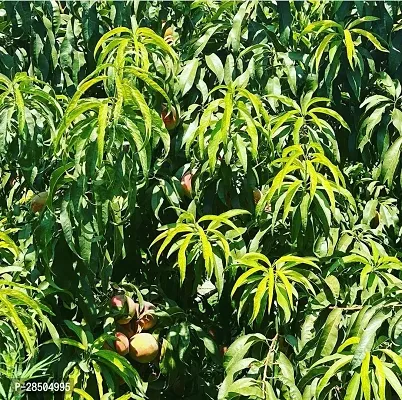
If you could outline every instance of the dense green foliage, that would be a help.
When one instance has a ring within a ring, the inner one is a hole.
[[[64,399],[147,399],[383,400],[402,399],[402,260],[400,207],[402,202],[402,4],[398,2],[326,1],[284,2],[198,0],[165,2],[103,1],[94,2],[0,2],[0,398],[26,399],[15,383],[67,382]],[[112,350],[119,317],[111,307],[111,297],[124,294],[141,304],[153,302],[156,325],[148,329],[159,343],[160,355],[148,364]],[[31,398],[59,398],[60,392],[48,390]]]

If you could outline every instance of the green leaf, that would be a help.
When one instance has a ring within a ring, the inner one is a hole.
[[[334,213],[335,215],[335,206],[336,206],[335,202],[335,198],[334,191],[329,180],[327,179],[322,175],[318,173],[317,172],[317,176],[318,180],[321,184],[324,190],[327,194],[330,202],[330,209],[333,215]]]
[[[232,48],[235,53],[239,52],[242,25],[246,12],[249,2],[245,1],[246,2],[242,3],[233,19],[232,23],[232,27],[228,35],[227,46]]]
[[[287,190],[286,195],[284,201],[284,206],[283,211],[282,220],[285,221],[291,209],[293,199],[295,195],[301,186],[302,182],[301,180],[297,180],[291,184]],[[273,223],[274,225],[274,220]]]
[[[361,18],[359,18],[353,21],[347,25],[348,29],[351,29],[356,26],[365,22],[374,21],[380,20],[379,19],[378,17],[370,16],[365,16]]]
[[[377,38],[371,33],[365,30],[354,28],[356,29],[352,29],[351,31],[367,38],[375,47],[377,49],[383,52],[388,52],[388,50],[384,47],[381,44]]]
[[[283,311],[284,313],[286,323],[287,322],[291,319],[291,311],[293,307],[292,301],[292,297],[287,293],[285,288],[281,285],[279,283],[276,287],[276,299],[279,306]],[[278,272],[278,276],[281,276],[281,280],[283,281],[284,274]]]
[[[204,231],[201,227],[198,227],[198,233],[200,237],[202,245],[202,251],[203,257],[205,261],[205,267],[207,274],[208,278],[212,275],[213,269],[212,270],[213,264],[213,254],[212,247]]]
[[[247,396],[247,398],[253,397],[260,398],[264,398],[264,393],[258,381],[252,378],[240,378],[234,382],[228,387],[227,391],[229,394],[228,400],[229,399],[233,398],[233,395],[242,396]]]
[[[277,95],[281,95],[281,86],[280,81],[278,77],[275,76],[270,78],[269,77],[266,88],[267,89],[268,101],[273,110],[276,111],[276,109],[278,101],[271,97],[272,95],[276,96]]]
[[[22,338],[27,346],[28,353],[32,355],[34,352],[34,347],[35,337],[33,337],[27,327],[24,323],[17,311],[17,309],[14,304],[9,301],[7,297],[4,293],[0,293],[0,304],[3,309],[2,315],[5,311],[7,317],[19,332],[21,334]]]
[[[183,97],[193,86],[196,74],[198,69],[199,63],[198,59],[195,58],[187,62],[180,75],[179,80],[180,86],[182,93]]]
[[[327,30],[330,28],[336,28],[339,30],[343,30],[343,29],[342,25],[330,20],[320,20],[322,21],[317,21],[309,24],[301,33],[301,35],[305,35],[307,33],[315,32],[319,30]]]
[[[386,102],[390,102],[390,100],[389,98],[382,95],[374,95],[369,97],[361,103],[360,108],[362,108],[366,107],[366,111],[370,110],[369,109],[379,105],[381,103]]]
[[[266,269],[260,266],[256,266],[256,267],[250,269],[243,273],[237,280],[235,284],[232,289],[231,294],[232,298],[238,288],[244,284],[250,276],[259,271],[261,272],[265,272],[267,270]]]
[[[326,321],[318,343],[317,348],[316,355],[324,357],[330,355],[333,351],[337,343],[339,326],[342,316],[342,310],[338,308],[334,308],[328,316]]]
[[[348,125],[341,115],[335,111],[328,108],[322,107],[316,107],[312,109],[310,109],[308,114],[315,113],[322,113],[330,116],[335,119],[346,129],[350,131],[350,129]]]
[[[349,30],[345,28],[344,33],[344,39],[346,47],[347,55],[348,60],[350,65],[352,69],[354,69],[354,65],[353,61],[355,53],[355,49],[351,34]]]
[[[47,200],[47,204],[50,210],[54,211],[53,204],[53,200],[57,189],[58,183],[63,174],[73,167],[75,162],[71,162],[67,164],[56,169],[52,174],[50,178],[49,191]]]
[[[125,33],[129,34],[130,36],[133,32],[131,30],[125,27],[117,27],[119,28],[115,28],[107,32],[101,37],[96,46],[94,50],[94,51],[95,56],[101,46],[111,37],[118,34]]]
[[[170,98],[166,92],[158,83],[153,80],[151,75],[149,72],[137,67],[129,66],[128,66],[124,68],[124,72],[127,72],[142,80],[145,83],[151,88],[162,95],[166,101],[169,110],[172,107]]]
[[[170,57],[176,66],[178,58],[172,47],[164,40],[151,29],[147,27],[142,27],[137,29],[135,33],[138,37],[142,37],[142,41],[145,45],[149,43],[155,45],[161,49],[170,56]]]
[[[224,76],[224,68],[222,63],[220,59],[216,54],[212,53],[212,54],[205,56],[206,63],[207,65],[216,76],[218,80],[219,85],[223,82]]]
[[[222,293],[224,285],[224,270],[222,258],[218,251],[217,252],[217,248],[213,248],[214,256],[214,268],[215,284],[218,294],[219,298],[222,294]],[[228,247],[226,252],[230,253],[230,251]]]
[[[310,198],[309,193],[305,193],[300,204],[300,211],[302,226],[303,229],[305,230],[307,226],[308,218],[309,213],[308,213],[310,201]]]
[[[142,384],[140,384],[141,380],[139,374],[126,359],[118,354],[112,351],[106,350],[99,350],[94,353],[98,361],[108,366],[120,376],[121,376],[130,388],[134,387],[137,394],[139,395],[143,394]]]
[[[203,51],[205,47],[208,43],[210,39],[216,31],[218,31],[222,26],[222,24],[218,23],[213,26],[207,29],[205,33],[195,42],[194,47],[195,51],[194,52],[194,57],[196,57]]]
[[[373,354],[373,362],[375,366],[375,373],[377,378],[379,391],[379,399],[382,400],[386,400],[385,393],[386,380],[382,361],[377,357]]]
[[[246,145],[244,141],[240,135],[239,134],[235,136],[235,145],[236,151],[243,168],[244,172],[247,173],[247,152]]]
[[[359,337],[353,337],[349,338],[340,345],[337,351],[338,352],[340,353],[341,352],[347,347],[351,345],[359,343],[360,339]]]
[[[226,146],[228,141],[230,130],[231,120],[233,109],[233,93],[232,88],[233,87],[229,86],[226,94],[224,100],[224,111],[223,115],[222,120],[220,135],[225,146]]]
[[[344,400],[353,400],[357,399],[357,395],[359,390],[360,384],[360,374],[356,372],[354,372],[352,377],[347,387],[345,398]]]
[[[398,131],[401,136],[402,134],[402,111],[396,108],[394,108],[392,112],[392,122],[394,126]]]
[[[86,400],[94,400],[94,398],[82,389],[76,388],[75,389],[74,387],[73,392],[76,393],[82,398]]]
[[[273,267],[269,267],[268,272],[268,278],[269,276],[268,285],[268,311],[270,314],[271,310],[272,304],[274,300],[275,279],[275,273]]]
[[[262,281],[258,284],[256,292],[254,296],[253,309],[253,313],[251,318],[251,322],[254,321],[258,314],[259,314],[261,302],[266,292],[267,288],[267,286],[270,280],[270,276],[268,275],[261,280]]]
[[[381,167],[381,173],[384,182],[386,182],[389,186],[393,186],[393,180],[396,169],[399,162],[401,150],[402,142],[402,136],[395,141],[387,151],[384,156],[384,160]]]
[[[24,130],[26,118],[25,117],[25,106],[22,94],[18,87],[15,87],[14,90],[15,102],[17,106],[18,114],[18,129],[21,134]]]
[[[240,102],[237,105],[240,112],[240,115],[244,118],[246,122],[247,128],[246,130],[250,138],[251,144],[251,153],[253,158],[257,160],[258,152],[258,147],[259,139],[256,124],[256,122],[248,111],[245,105]]]
[[[213,361],[217,363],[217,364],[221,364],[221,357],[216,344],[205,332],[202,328],[193,324],[189,325],[194,331],[199,339],[203,342],[205,348],[211,357]]]
[[[187,261],[186,258],[186,252],[189,245],[193,236],[192,232],[186,236],[186,237],[180,247],[178,254],[178,262],[180,274],[180,285],[182,285],[184,281],[186,274]]]
[[[324,51],[333,38],[334,38],[338,35],[335,33],[330,33],[324,38],[318,47],[315,56],[315,61],[316,73],[318,73],[319,69],[320,62]]]
[[[316,395],[318,398],[320,394],[324,389],[327,385],[327,384],[333,376],[334,377],[339,370],[346,365],[352,360],[353,356],[354,355],[345,355],[334,363],[328,370],[318,383],[316,391]]]
[[[144,119],[145,128],[146,134],[146,138],[144,142],[144,145],[148,143],[149,139],[151,138],[152,122],[152,117],[151,112],[148,105],[145,100],[141,92],[135,87],[126,82],[123,85],[127,92],[131,94],[131,99],[137,104]],[[137,150],[141,151],[142,149]]]
[[[370,352],[375,340],[375,336],[377,331],[385,320],[390,317],[390,313],[385,314],[380,310],[370,321],[363,333],[354,353],[353,359],[351,363],[351,369],[353,370],[360,366],[367,352]]]
[[[381,351],[389,356],[402,373],[402,357],[391,350],[389,349],[380,349]]]
[[[98,154],[98,167],[102,164],[104,152],[104,144],[106,128],[108,120],[108,105],[105,101],[99,108],[98,123],[98,134],[97,138]]]
[[[68,345],[82,350],[86,350],[86,349],[83,344],[75,340],[67,338],[60,338],[54,341],[59,347],[62,344]]]
[[[192,232],[192,230],[189,226],[182,224],[179,225],[169,230],[162,233],[156,238],[154,240],[151,245],[152,246],[158,241],[164,238],[166,238],[165,239],[158,251],[156,258],[156,261],[159,262],[159,259],[163,251],[171,242],[176,235],[180,233]]]
[[[370,352],[367,352],[364,357],[361,366],[361,373],[360,371],[361,379],[361,384],[362,390],[365,400],[371,400],[371,391],[370,378],[369,371],[370,361],[371,357]]]
[[[304,124],[304,122],[305,122],[303,117],[298,117],[295,122],[294,125],[292,133],[293,139],[294,144],[299,144],[300,140],[300,130]]]
[[[393,371],[384,365],[383,364],[383,368],[385,375],[386,380],[387,380],[401,400],[402,398],[402,385]]]
[[[243,359],[251,347],[256,344],[262,342],[266,342],[265,336],[259,333],[254,333],[250,334],[242,335],[231,344],[227,352],[225,353],[223,365],[226,371],[231,370],[233,366]]]

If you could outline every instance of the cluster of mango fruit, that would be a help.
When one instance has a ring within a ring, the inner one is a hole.
[[[135,361],[143,364],[152,362],[158,357],[160,350],[159,343],[152,334],[147,331],[154,328],[157,323],[158,319],[155,313],[155,306],[149,302],[143,302],[142,306],[127,295],[117,295],[111,298],[111,313],[115,318],[117,325],[116,339],[113,344],[114,348],[106,341],[104,347],[110,350],[114,350],[119,354],[123,356],[127,355]]]

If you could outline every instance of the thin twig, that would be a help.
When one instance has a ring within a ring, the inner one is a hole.
[[[273,339],[268,351],[267,356],[265,361],[263,377],[263,385],[264,397],[266,394],[266,385],[267,371],[269,359],[274,349],[275,344],[278,337],[278,332]]]
[[[329,307],[329,309],[333,309],[350,310],[359,310],[363,308],[363,306],[356,305],[356,306],[345,307],[341,307],[333,306]]]
[[[330,306],[329,309],[333,309],[350,310],[360,310],[365,306],[359,305],[354,305],[356,306],[344,307]],[[396,307],[402,307],[402,304],[398,303],[392,303],[384,306],[385,308]]]

